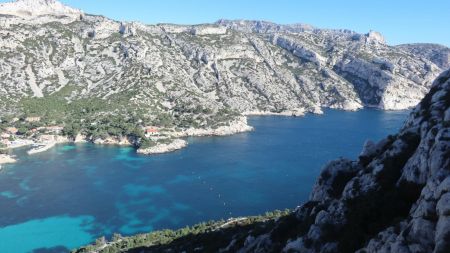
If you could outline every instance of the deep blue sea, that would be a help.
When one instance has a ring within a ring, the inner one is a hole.
[[[47,152],[31,156],[26,155],[23,150],[17,150],[20,161],[13,165],[4,166],[0,173],[0,253],[46,252],[64,252],[91,242],[102,235],[111,235],[115,232],[128,235],[164,228],[178,228],[208,220],[259,214],[276,209],[294,208],[306,201],[322,166],[330,160],[342,157],[357,158],[366,139],[378,140],[397,131],[407,117],[408,111],[387,112],[369,109],[356,112],[326,110],[324,115],[308,115],[301,118],[269,116],[249,118],[249,124],[255,127],[255,131],[226,137],[210,137],[188,138],[189,146],[183,150],[167,154],[152,156],[138,156],[133,148],[86,144],[74,145],[59,145]]]

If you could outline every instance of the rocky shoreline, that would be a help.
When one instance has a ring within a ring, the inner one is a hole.
[[[147,148],[139,148],[136,153],[148,155],[153,154],[159,154],[176,151],[181,149],[187,146],[188,142],[184,140],[179,138],[183,137],[204,136],[224,136],[231,135],[244,132],[252,131],[254,128],[248,125],[246,117],[240,117],[232,122],[231,122],[229,126],[221,126],[215,129],[210,128],[206,129],[199,129],[191,128],[178,132],[173,133],[170,137],[176,137],[169,143],[159,143],[155,146]]]
[[[211,128],[207,128],[201,129],[191,128],[168,134],[169,140],[172,140],[168,143],[158,143],[154,146],[147,148],[139,148],[135,151],[140,154],[148,155],[155,154],[161,154],[175,151],[184,148],[188,145],[188,142],[180,138],[186,137],[203,136],[223,136],[236,134],[238,133],[252,131],[254,128],[248,125],[246,116],[242,116],[233,121],[227,126],[221,126],[215,129]],[[74,138],[70,138],[65,136],[57,135],[46,136],[48,140],[39,140],[37,141],[27,140],[27,147],[36,144],[43,144],[42,148],[31,149],[27,153],[30,155],[45,152],[57,144],[70,143],[83,143],[90,142],[97,145],[108,145],[131,146],[136,145],[126,137],[119,138],[111,137],[103,139],[91,139],[83,135],[79,134]],[[4,158],[0,157],[0,164],[7,163],[16,162],[16,159],[8,159],[6,154]]]
[[[176,139],[168,143],[164,143],[158,144],[155,146],[148,148],[141,148],[137,149],[137,153],[140,154],[148,155],[153,154],[161,154],[171,152],[182,149],[183,148],[187,146],[187,141],[180,139]]]
[[[181,131],[173,133],[169,136],[175,138],[169,143],[160,143],[155,146],[148,148],[142,149],[138,149],[136,153],[149,155],[152,154],[159,154],[176,151],[185,147],[189,144],[186,141],[179,138],[185,137],[189,137],[212,136],[224,136],[231,135],[244,132],[252,131],[254,128],[248,125],[246,117],[240,117],[235,120],[231,122],[229,126],[221,126],[215,129],[210,128],[204,129],[199,129],[191,128]]]
[[[246,132],[254,130],[254,128],[248,125],[246,116],[242,116],[233,121],[227,126],[221,126],[215,129],[211,128],[201,129],[191,128],[174,133],[170,136],[178,138],[183,137],[206,136],[221,136],[232,135],[238,133]]]
[[[124,137],[120,138],[116,138],[111,137],[104,139],[100,139],[90,140],[90,142],[91,142],[98,145],[111,145],[128,146],[132,146],[133,144],[128,138]],[[74,143],[87,142],[86,137],[84,137],[84,138],[78,141],[74,141]]]
[[[12,156],[3,154],[1,155],[0,156],[0,165],[5,164],[15,163],[17,160]]]
[[[299,117],[305,115],[305,111],[303,110],[297,110],[295,111],[285,111],[277,113],[268,111],[248,111],[243,113],[243,115],[248,116],[288,116],[286,117],[295,116]]]

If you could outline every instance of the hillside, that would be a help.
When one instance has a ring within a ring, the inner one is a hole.
[[[450,49],[444,46],[438,44],[422,43],[417,43],[413,44],[407,44],[396,46],[399,48],[406,51],[419,56],[427,58],[441,68],[445,69],[450,68]]]
[[[417,104],[430,88],[431,81],[443,70],[430,54],[416,54],[403,48],[386,45],[382,34],[375,32],[360,34],[346,30],[319,29],[308,25],[281,25],[259,21],[233,21],[221,20],[214,24],[187,26],[167,24],[148,25],[115,21],[102,16],[94,16],[66,6],[55,0],[20,0],[0,5],[0,112],[2,116],[2,128],[15,127],[34,137],[30,131],[37,128],[56,125],[64,128],[63,134],[73,139],[80,138],[101,142],[111,137],[135,144],[144,141],[147,148],[159,141],[142,139],[145,126],[155,126],[161,130],[161,135],[172,138],[188,135],[227,134],[250,130],[243,115],[266,114],[302,115],[309,112],[320,113],[322,107],[353,110],[366,106],[389,110],[409,108]],[[41,119],[35,124],[28,124],[24,119],[31,117]]]
[[[207,223],[177,231],[161,231],[125,238],[116,237],[115,241],[106,245],[104,241],[98,241],[96,245],[81,249],[76,252],[106,252],[279,252],[425,252],[445,253],[450,252],[450,69],[437,78],[430,91],[421,102],[411,113],[408,120],[396,135],[389,136],[377,143],[367,142],[357,161],[342,159],[331,162],[325,166],[316,183],[308,201],[289,213],[273,213],[266,216],[242,218],[227,222]]]

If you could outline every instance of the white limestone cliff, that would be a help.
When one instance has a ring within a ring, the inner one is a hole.
[[[63,16],[73,16],[79,18],[83,13],[82,11],[74,8],[69,7],[56,0],[18,0],[13,2],[1,3],[0,6],[0,14],[17,16],[23,18],[30,18],[44,15]]]

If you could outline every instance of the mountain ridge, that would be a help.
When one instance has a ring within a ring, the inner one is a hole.
[[[24,18],[30,18],[34,16],[45,15],[72,15],[79,16],[84,13],[80,10],[69,7],[56,0],[17,0],[12,2],[0,3],[0,14],[12,15],[17,16]]]
[[[420,55],[420,56],[428,58],[440,67],[445,69],[450,67],[450,49],[444,45],[429,43],[415,43],[413,44],[406,44],[395,46],[407,51]]]
[[[105,139],[118,132],[127,135],[130,131],[124,127],[99,131],[91,126],[105,124],[115,117],[139,127],[154,126],[184,133],[215,133],[214,129],[225,127],[236,130],[235,125],[247,124],[242,116],[259,114],[302,115],[306,113],[321,113],[323,108],[355,110],[365,107],[374,107],[387,110],[407,109],[416,105],[429,89],[432,81],[443,69],[434,63],[429,54],[419,57],[413,53],[386,44],[382,35],[376,32],[361,34],[346,30],[317,29],[309,25],[278,25],[270,22],[254,21],[219,21],[215,24],[187,25],[160,24],[146,25],[135,22],[120,22],[101,16],[82,14],[77,15],[41,15],[24,18],[20,16],[0,16],[0,56],[0,112],[9,117],[18,114],[18,118],[41,117],[43,125],[61,125],[74,138],[80,134],[90,140]],[[30,127],[22,121],[5,120],[4,126]],[[60,5],[58,1],[40,0],[41,4]],[[30,3],[30,0],[21,0],[15,3]]]

